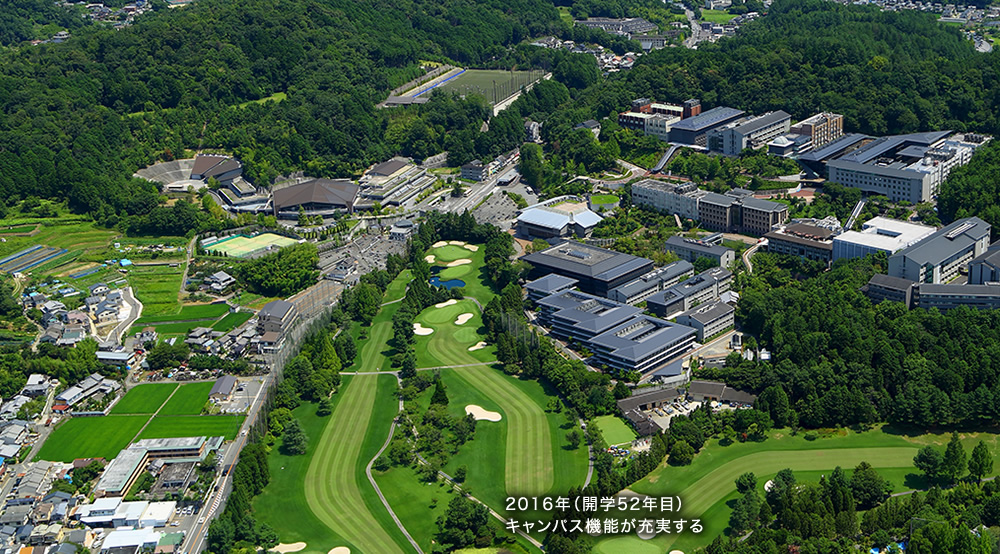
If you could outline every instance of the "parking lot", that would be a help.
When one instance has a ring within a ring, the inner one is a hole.
[[[701,406],[701,402],[682,400],[684,401],[676,401],[667,406],[646,411],[645,413],[650,416],[655,423],[664,429],[669,428],[670,421],[674,416],[679,414],[688,415],[699,408]]]
[[[238,382],[237,388],[228,402],[222,402],[219,407],[223,413],[241,413],[246,412],[257,395],[262,385],[263,378],[250,378],[244,379],[240,378]]]
[[[401,241],[393,241],[380,235],[361,235],[350,244],[345,246],[320,253],[320,266],[324,274],[339,272],[349,268],[352,274],[356,277],[375,270],[385,268],[389,253],[405,254],[405,243]]]

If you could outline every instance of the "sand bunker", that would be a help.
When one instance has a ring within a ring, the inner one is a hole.
[[[430,264],[432,264],[434,263],[436,258],[435,257],[434,255],[428,255],[426,256],[425,257],[425,261]]]
[[[469,250],[473,252],[477,252],[479,250],[479,246],[470,244],[465,244],[464,247]]]
[[[472,313],[463,313],[458,316],[455,322],[456,325],[463,325],[474,317]]]
[[[284,554],[301,551],[305,549],[307,545],[305,542],[296,542],[294,543],[290,543],[288,544],[282,543],[278,545],[271,550]]]
[[[474,345],[468,348],[468,351],[474,351],[482,349],[486,347],[488,343],[481,341]]]
[[[458,301],[455,299],[449,299],[447,301],[435,304],[434,307],[438,308],[442,308],[456,304]]]
[[[467,405],[465,409],[466,413],[472,415],[477,420],[484,420],[496,422],[501,420],[501,415],[497,412],[489,411],[477,405]]]
[[[768,480],[764,485],[764,490],[768,492],[770,491],[773,486],[773,480]]]
[[[438,248],[446,245],[449,243],[446,241],[438,241],[431,246],[434,248]]]
[[[471,259],[458,259],[447,264],[447,267],[454,267],[469,264],[473,263]]]
[[[466,243],[463,241],[451,240],[453,241],[449,241],[448,244],[458,246],[465,246]]]
[[[435,330],[432,328],[423,327],[420,323],[414,323],[414,335],[425,336],[432,334]]]
[[[673,550],[669,553],[672,554],[684,554],[684,552],[680,550]]]
[[[328,554],[350,554],[351,552],[350,548],[343,546],[338,546],[340,547],[335,547],[328,552]]]

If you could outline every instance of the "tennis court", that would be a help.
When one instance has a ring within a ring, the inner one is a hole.
[[[251,254],[266,249],[277,249],[296,244],[297,240],[272,233],[265,233],[253,237],[238,235],[224,239],[206,246],[207,250],[221,252],[231,257],[246,257]]]

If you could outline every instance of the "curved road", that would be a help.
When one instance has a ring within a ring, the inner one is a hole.
[[[756,244],[745,250],[742,255],[742,259],[748,273],[752,273],[752,266],[751,259],[761,245],[766,245],[766,242],[762,242]]]

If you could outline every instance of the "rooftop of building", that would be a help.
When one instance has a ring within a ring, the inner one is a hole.
[[[644,267],[653,265],[651,260],[609,250],[578,242],[565,241],[540,252],[536,252],[524,257],[527,262],[538,265],[560,269],[600,280],[610,280]]]
[[[554,293],[576,285],[578,281],[572,278],[553,273],[532,281],[525,284],[525,288],[530,291],[536,291],[544,293]]]
[[[351,180],[343,179],[315,179],[277,190],[273,194],[274,207],[279,210],[289,207],[307,204],[327,204],[352,206],[359,192],[359,185]]]
[[[733,130],[745,135],[752,133],[771,125],[786,120],[790,120],[790,115],[782,110],[778,110],[760,116],[734,126]]]
[[[695,116],[682,120],[673,126],[674,130],[700,131],[730,119],[744,115],[744,111],[733,108],[720,106],[713,108]]]
[[[680,194],[686,194],[698,190],[697,185],[693,182],[687,182],[679,183],[667,182],[651,179],[645,179],[632,185],[633,191],[636,188],[645,188]]]
[[[810,162],[818,162],[826,160],[846,150],[857,147],[867,140],[872,140],[871,136],[857,133],[850,133],[842,136],[835,140],[809,152],[799,157],[799,161]]]
[[[984,253],[970,261],[970,264],[986,263],[1000,268],[1000,245],[997,245],[990,248]]]
[[[603,220],[601,216],[588,209],[575,212],[560,210],[545,206],[527,208],[518,216],[517,221],[551,229],[561,229],[570,224],[577,224],[587,228],[595,226]]]
[[[268,303],[259,311],[258,316],[264,319],[264,317],[282,319],[294,308],[294,304],[285,300],[278,299]]]
[[[589,342],[598,348],[611,350],[613,356],[636,362],[641,361],[660,350],[666,345],[692,337],[696,334],[694,329],[657,318],[644,315],[638,315],[628,320],[618,324],[591,338]]]
[[[777,202],[750,197],[746,197],[741,200],[742,207],[745,209],[749,208],[749,209],[768,212],[780,212],[788,210],[788,205]]]
[[[633,410],[644,404],[673,400],[679,396],[679,391],[674,388],[661,388],[653,390],[644,390],[634,391],[632,396],[618,400],[617,404],[620,410],[624,412],[628,412]]]
[[[972,297],[995,298],[1000,297],[1000,283],[993,283],[977,285],[967,284],[939,284],[921,283],[917,288],[918,296],[959,296],[968,298]]]
[[[146,458],[148,452],[143,448],[127,448],[119,452],[118,456],[107,465],[95,489],[111,492],[122,492],[129,480]]]
[[[916,283],[910,280],[877,273],[872,276],[868,283],[870,285],[874,285],[882,288],[899,291],[905,291],[909,289]]]
[[[708,324],[736,311],[734,307],[720,300],[702,304],[682,313],[679,317],[689,317],[702,324]]]
[[[928,147],[950,135],[952,131],[935,131],[919,133],[881,137],[841,157],[836,160],[862,164],[879,163],[889,157],[906,156],[903,152],[912,147]],[[923,151],[915,156],[922,157]]]
[[[731,196],[709,192],[700,199],[701,204],[711,204],[725,207],[729,207],[738,202],[738,199]]]
[[[867,245],[871,247],[894,252],[936,232],[934,227],[881,217],[875,217],[863,223],[861,231],[847,231],[835,237],[834,240]]]
[[[205,436],[199,436],[197,437],[162,438],[156,439],[144,439],[134,442],[131,448],[141,448],[149,450],[161,450],[187,448],[198,448],[208,440]]]
[[[375,165],[367,172],[368,175],[377,176],[383,176],[388,177],[405,168],[411,164],[405,160],[392,159]]]
[[[956,221],[940,229],[916,243],[894,254],[893,257],[902,256],[920,265],[937,265],[954,255],[958,251],[971,247],[979,240],[990,235],[991,225],[976,217],[971,217]]]
[[[718,256],[733,250],[718,244],[711,244],[699,239],[690,238],[686,238],[679,235],[676,235],[667,239],[665,248],[669,251],[671,246],[676,247],[681,247],[695,251]]]
[[[551,295],[540,300],[538,305],[553,309],[555,318],[569,321],[572,326],[591,333],[599,333],[606,329],[641,313],[642,309],[578,291],[572,290]]]

